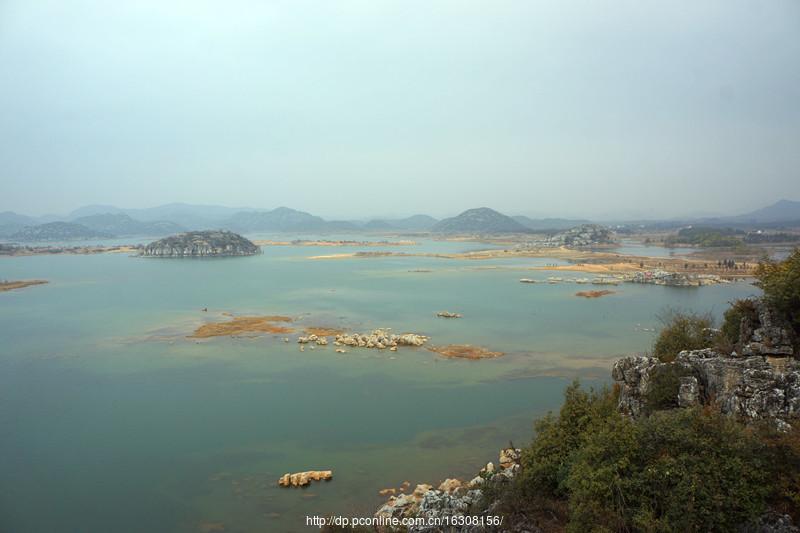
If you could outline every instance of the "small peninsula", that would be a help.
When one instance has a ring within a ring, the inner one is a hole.
[[[249,240],[235,233],[227,231],[192,231],[171,236],[149,243],[141,252],[141,257],[208,257],[241,256],[257,255],[261,249]]]

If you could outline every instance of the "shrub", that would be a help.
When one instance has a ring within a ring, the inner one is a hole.
[[[757,285],[763,290],[765,301],[778,313],[780,318],[789,323],[794,332],[795,339],[800,338],[800,248],[796,248],[785,260],[778,262],[768,260],[762,261],[756,269]]]
[[[647,391],[644,400],[644,408],[646,413],[651,413],[658,410],[670,409],[678,407],[678,395],[680,387],[680,378],[692,375],[691,370],[680,366],[676,364],[665,364],[653,368],[650,373]]]
[[[717,346],[721,352],[730,353],[735,349],[740,349],[739,343],[741,331],[741,324],[743,319],[749,319],[752,325],[757,323],[758,319],[756,306],[754,301],[749,299],[740,299],[732,302],[728,310],[725,311],[719,337],[717,341]]]
[[[529,495],[542,495],[550,497],[562,497],[566,494],[563,483],[568,474],[567,467],[570,455],[584,444],[588,426],[603,419],[616,410],[617,397],[605,388],[599,392],[582,390],[579,383],[575,381],[565,390],[565,400],[557,418],[550,414],[534,423],[536,437],[529,448],[523,451],[521,461],[522,467],[521,482],[523,494],[526,486],[534,489]]]
[[[779,512],[791,515],[795,522],[800,520],[800,420],[793,420],[791,429],[787,431],[776,431],[773,425],[765,425],[759,428],[761,437],[766,446],[765,453],[766,462],[769,466],[769,475],[772,480],[772,491],[769,498],[770,506]]]
[[[714,343],[713,319],[710,314],[704,314],[686,313],[673,310],[669,310],[659,318],[664,325],[653,346],[653,355],[663,362],[672,362],[681,350],[694,350],[712,347]]]
[[[575,454],[566,485],[570,492],[570,531],[612,530],[673,531],[731,531],[757,517],[764,511],[770,490],[765,460],[760,442],[734,421],[721,414],[692,409],[664,411],[638,421],[632,421],[616,414],[601,425],[594,427],[586,445]]]
[[[564,405],[557,416],[549,415],[536,426],[539,430],[531,445],[523,454],[522,472],[512,482],[492,487],[492,494],[499,494],[501,503],[498,509],[506,515],[522,515],[526,523],[535,522],[541,526],[562,519],[566,506],[569,531],[732,531],[760,516],[768,502],[779,501],[781,511],[792,506],[797,509],[800,466],[800,439],[790,442],[779,440],[771,448],[754,433],[730,418],[716,412],[696,408],[661,411],[637,420],[621,416],[614,407],[617,397],[610,391],[584,392],[574,383],[567,391]],[[564,527],[563,521],[553,526]]]

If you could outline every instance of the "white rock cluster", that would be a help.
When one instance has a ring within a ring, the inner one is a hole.
[[[328,341],[326,337],[322,337],[312,334],[308,336],[302,336],[298,338],[297,342],[300,344],[304,344],[313,343],[317,345],[324,346],[328,344]]]
[[[423,345],[429,340],[426,336],[408,333],[398,335],[390,333],[388,329],[377,329],[369,334],[341,334],[336,336],[334,344],[337,346],[346,346],[368,348],[383,349],[388,348],[395,352],[398,346],[409,346],[418,347]]]

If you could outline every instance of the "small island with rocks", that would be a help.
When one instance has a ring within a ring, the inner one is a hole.
[[[259,254],[261,249],[249,240],[235,233],[227,231],[192,231],[171,236],[155,241],[145,246],[140,255],[144,257],[167,257],[171,258],[190,257],[210,257],[247,256]]]

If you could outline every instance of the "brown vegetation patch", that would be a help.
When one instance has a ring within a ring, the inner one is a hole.
[[[504,352],[494,352],[482,347],[465,344],[450,344],[452,345],[436,346],[427,349],[448,358],[459,358],[475,360],[495,358],[503,356]]]
[[[609,290],[592,290],[588,291],[581,291],[576,293],[575,295],[580,297],[589,298],[597,298],[615,293],[615,291]]]
[[[309,335],[316,335],[319,337],[324,337],[340,335],[344,333],[344,330],[339,329],[335,328],[325,327],[308,327],[304,328],[304,332]]]
[[[49,282],[45,280],[29,280],[25,281],[4,281],[0,282],[0,292],[8,291],[18,289],[25,288],[25,287],[43,284],[47,284]]]
[[[236,317],[229,321],[224,322],[204,324],[197,328],[190,337],[195,338],[204,338],[220,336],[231,336],[246,333],[260,333],[283,334],[290,333],[294,330],[288,327],[277,325],[276,322],[287,323],[292,321],[291,317],[279,316],[262,316],[260,317]]]

